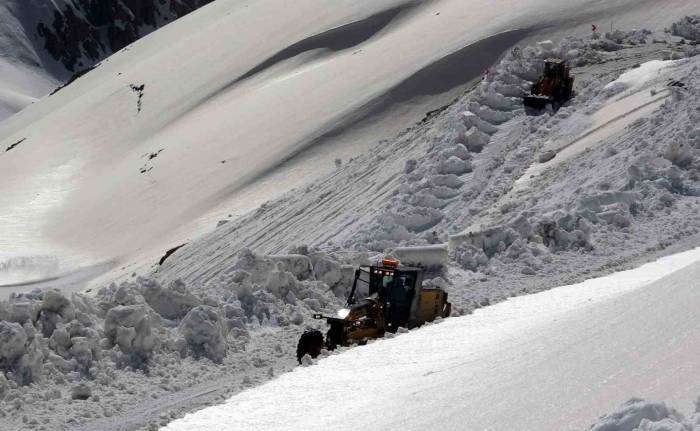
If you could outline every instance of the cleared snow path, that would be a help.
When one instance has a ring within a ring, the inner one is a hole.
[[[320,360],[317,365],[298,369],[267,384],[239,394],[223,405],[211,407],[169,424],[164,430],[276,430],[297,429],[320,430],[390,429],[413,430],[436,429],[473,430],[584,430],[599,416],[633,396],[666,400],[687,410],[700,391],[700,380],[691,378],[700,374],[700,321],[696,318],[700,295],[693,283],[700,275],[700,248],[664,258],[639,268],[529,296],[518,297],[460,318],[453,318],[391,339],[383,340]]]
[[[606,89],[620,93],[610,99],[608,103],[592,114],[590,118],[591,125],[582,133],[572,140],[552,142],[543,149],[553,151],[557,154],[554,159],[544,163],[535,163],[516,181],[516,185],[524,185],[531,179],[550,167],[555,166],[601,144],[611,137],[623,132],[625,128],[634,122],[650,115],[660,107],[671,95],[671,88],[665,85],[669,82],[664,82],[662,72],[679,65],[679,61],[668,61],[654,60],[643,64],[623,74],[616,80],[607,85]]]
[[[594,148],[603,143],[611,137],[623,132],[625,128],[635,121],[649,116],[661,106],[671,95],[670,90],[666,88],[661,90],[657,93],[652,93],[648,91],[640,91],[616,101],[604,107],[592,115],[593,124],[590,128],[573,140],[562,145],[559,141],[559,147],[553,150],[557,153],[555,158],[544,163],[535,163],[516,181],[516,185],[524,185],[531,179],[547,169],[560,164],[586,151]]]

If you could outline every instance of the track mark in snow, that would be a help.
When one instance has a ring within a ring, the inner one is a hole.
[[[54,281],[59,279],[59,276],[54,276],[52,277],[22,282],[6,284],[0,284],[0,288],[10,288],[26,286],[30,286]]]

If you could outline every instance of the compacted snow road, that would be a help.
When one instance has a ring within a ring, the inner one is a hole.
[[[478,311],[469,316],[455,318],[320,360],[316,365],[297,369],[269,383],[234,396],[224,405],[211,407],[169,424],[167,431],[262,430],[304,429],[309,430],[420,430],[429,429],[458,430],[584,430],[612,407],[634,397],[668,401],[687,412],[700,391],[700,381],[688,377],[700,375],[700,321],[696,318],[700,302],[700,292],[694,284],[700,275],[700,249],[694,249],[635,269],[534,295],[519,297]]]

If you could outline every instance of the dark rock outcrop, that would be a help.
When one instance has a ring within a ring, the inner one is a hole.
[[[214,0],[73,0],[65,3],[64,9],[56,9],[50,22],[41,22],[37,24],[37,34],[43,40],[45,48],[53,58],[61,63],[70,71],[75,72],[91,66],[105,57],[123,48],[156,29],[209,3]]]

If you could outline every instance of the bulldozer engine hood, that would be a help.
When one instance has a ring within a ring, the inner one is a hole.
[[[348,313],[345,319],[351,321],[360,319],[369,315],[372,313],[372,308],[378,305],[373,301],[364,301],[354,305],[350,308]]]

